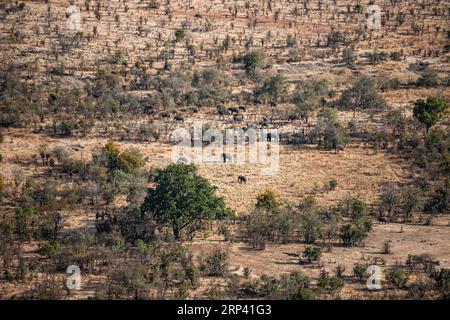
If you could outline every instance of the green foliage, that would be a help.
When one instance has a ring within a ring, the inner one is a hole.
[[[340,206],[340,209],[343,215],[349,217],[353,220],[351,221],[356,221],[366,215],[368,210],[367,205],[364,201],[358,198],[354,197],[348,197],[343,200],[343,201]]]
[[[264,250],[266,246],[266,242],[271,241],[271,236],[274,232],[274,227],[272,223],[273,217],[267,212],[259,210],[255,210],[248,218],[246,226],[246,234],[247,238],[251,245],[253,249]]]
[[[279,196],[274,190],[270,189],[266,189],[266,190],[258,195],[257,198],[256,208],[260,209],[264,209],[270,211],[277,209],[280,205],[280,201]]]
[[[433,126],[447,114],[448,106],[446,102],[442,99],[437,97],[428,97],[426,101],[421,99],[416,101],[414,105],[413,113],[414,117],[422,123],[426,128],[427,132]]]
[[[318,127],[320,134],[319,146],[322,146],[327,149],[330,150],[334,149],[336,152],[339,147],[344,147],[348,140],[348,138],[344,128],[341,125],[338,120],[336,110],[329,108],[324,108],[320,110],[319,115]]]
[[[288,36],[287,34],[286,43],[287,47],[295,47],[297,45],[297,41],[296,37],[290,34]]]
[[[340,237],[344,245],[349,246],[353,246],[357,245],[367,236],[367,232],[362,226],[354,224],[346,224],[341,227],[340,232]]]
[[[207,180],[197,174],[197,169],[194,165],[176,164],[163,169],[156,169],[154,180],[156,187],[148,190],[147,195],[141,208],[143,213],[148,213],[156,222],[171,226],[176,239],[180,239],[180,231],[195,222],[214,219],[223,219],[232,215],[232,211],[225,206],[224,199],[215,195],[216,187],[209,184]]]
[[[353,269],[353,275],[360,281],[364,281],[367,276],[367,266],[365,265],[360,264],[356,264]]]
[[[221,277],[226,275],[228,271],[229,263],[229,255],[227,251],[223,251],[219,249],[215,249],[211,254],[204,256],[199,256],[199,268],[202,274],[206,276],[214,276]]]
[[[35,209],[31,207],[27,207],[25,208],[16,208],[15,212],[16,226],[16,233],[23,237],[25,236],[28,237],[30,236],[30,228],[31,222],[33,218],[36,213]]]
[[[399,266],[394,266],[386,271],[387,273],[387,278],[390,283],[399,288],[402,289],[404,288],[408,280],[410,275],[408,271],[403,269]]]
[[[231,232],[228,227],[225,223],[221,223],[219,227],[219,234],[223,236],[225,241],[229,241],[231,236]]]
[[[346,65],[352,66],[355,60],[356,60],[355,53],[354,49],[350,48],[344,48],[342,55],[342,57],[343,63],[348,64]]]
[[[405,220],[405,222],[409,222],[413,211],[421,209],[423,205],[423,198],[422,193],[423,193],[419,188],[411,187],[413,188],[409,188],[402,190],[401,195],[401,208],[404,214]]]
[[[175,32],[175,38],[177,42],[184,39],[185,35],[185,30],[183,29],[177,29]]]
[[[115,51],[113,56],[111,58],[111,63],[116,64],[123,64],[125,62],[126,58],[125,52],[122,50],[120,49]]]
[[[311,300],[315,298],[316,294],[315,290],[310,288],[310,279],[306,276],[299,272],[293,272],[289,274],[284,274],[278,279],[264,275],[257,279],[244,282],[241,285],[237,284],[230,284],[232,291],[237,291],[243,297],[264,298],[282,300]],[[232,287],[238,287],[233,290]]]
[[[266,243],[273,229],[272,216],[265,210],[260,210],[256,209],[247,217],[246,226],[246,236],[250,243],[253,249],[257,249],[261,250],[265,249]]]
[[[330,93],[329,89],[328,84],[323,78],[319,80],[314,80],[302,81],[297,85],[295,90],[292,95],[292,102],[297,106],[297,112],[307,120],[310,113],[319,107],[324,105],[323,103]]]
[[[395,186],[391,184],[387,184],[389,185],[384,186],[382,190],[382,192],[380,196],[380,211],[384,213],[385,215],[390,216],[391,216],[397,212],[401,202],[401,200],[399,192]]]
[[[344,286],[344,280],[338,277],[329,277],[329,276],[325,274],[321,274],[317,284],[318,288],[325,291],[332,292],[339,290]]]
[[[332,179],[328,181],[326,185],[327,190],[332,191],[336,189],[337,185],[338,184],[336,179]]]
[[[306,243],[311,244],[316,242],[316,240],[322,236],[322,223],[320,219],[318,210],[315,206],[302,210],[299,216],[300,230],[304,238]]]
[[[48,242],[39,246],[39,250],[38,251],[41,255],[45,255],[46,256],[51,257],[57,252],[58,248],[58,243],[56,242]]]
[[[424,208],[425,211],[431,213],[444,213],[450,210],[450,195],[449,186],[447,185],[442,186],[444,187],[438,187],[434,192],[431,197],[431,198],[426,201]]]
[[[431,87],[435,87],[439,85],[438,73],[436,71],[432,70],[426,70],[418,80],[416,85],[429,88]]]
[[[372,229],[372,220],[370,216],[363,216],[358,219],[352,222],[356,225],[364,232],[367,233]]]
[[[158,9],[160,7],[160,3],[156,0],[150,0],[147,6],[149,7],[147,8],[154,9]]]
[[[441,270],[432,272],[430,276],[435,282],[436,286],[441,290],[445,291],[447,296],[450,296],[450,269],[446,268],[442,268]]]
[[[310,246],[306,247],[303,253],[303,256],[307,261],[309,263],[317,262],[319,259],[321,255],[321,248],[319,247],[313,246]]]
[[[346,90],[343,92],[339,102],[340,105],[346,108],[350,108],[354,110],[359,109],[374,109],[381,110],[386,108],[387,104],[386,100],[378,93],[376,88],[375,81],[370,78],[366,76],[362,76],[351,88]]]
[[[125,173],[130,173],[134,172],[144,166],[145,161],[139,153],[135,151],[121,151],[119,145],[113,141],[109,141],[100,151],[100,153],[94,156],[94,162],[97,162],[107,167],[110,172],[111,173],[117,170],[119,170]]]
[[[310,284],[309,278],[301,273],[297,272],[294,272],[288,275],[285,274],[281,276],[279,283],[278,289],[276,293],[274,298],[279,299],[286,300],[312,300],[315,296],[315,292],[309,288]]]
[[[367,55],[370,62],[374,65],[387,60],[388,56],[388,54],[384,51],[377,51],[375,50],[374,52],[370,53]]]
[[[259,88],[257,90],[257,94],[262,96],[266,96],[270,99],[278,100],[276,99],[283,98],[286,94],[286,81],[284,76],[280,73],[279,72],[276,76],[270,77],[264,81],[263,85]]]
[[[254,50],[256,51],[251,51],[245,54],[242,59],[243,64],[247,74],[250,75],[254,75],[258,67],[259,68],[262,64],[264,59],[264,55],[262,51],[258,51]]]

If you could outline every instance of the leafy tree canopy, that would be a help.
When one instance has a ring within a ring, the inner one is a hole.
[[[427,131],[446,115],[448,108],[448,106],[444,100],[440,98],[436,97],[428,97],[426,101],[421,99],[415,102],[415,105],[413,110],[413,114],[415,118],[425,125]]]
[[[169,225],[172,229],[176,239],[180,239],[180,231],[193,223],[204,220],[223,219],[233,214],[232,211],[225,206],[224,199],[215,195],[217,187],[210,185],[206,179],[198,175],[195,165],[175,164],[163,169],[156,169],[154,180],[156,187],[148,189],[147,195],[141,208],[143,213],[149,213],[156,222]]]

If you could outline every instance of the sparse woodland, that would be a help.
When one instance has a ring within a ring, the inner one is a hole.
[[[0,299],[450,299],[450,2],[441,0],[210,0],[97,0],[73,1],[81,10],[81,29],[72,31],[65,26],[68,0],[3,1],[0,6]],[[272,176],[261,175],[261,164],[229,164],[224,152],[224,163],[215,165],[172,163],[172,132],[179,126],[191,130],[197,120],[203,121],[203,129],[277,129],[280,137],[280,171]],[[382,270],[382,289],[374,291],[365,288],[370,264]],[[81,290],[66,288],[67,266],[76,265],[81,269]],[[373,3],[381,8],[381,29],[368,29],[366,8]]]

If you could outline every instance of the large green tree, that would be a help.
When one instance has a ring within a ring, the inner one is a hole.
[[[195,165],[175,164],[163,169],[157,169],[154,178],[155,187],[148,189],[147,195],[141,208],[143,214],[149,214],[156,222],[170,226],[176,239],[180,239],[181,231],[188,226],[195,222],[199,222],[203,220],[222,219],[231,215],[232,211],[225,206],[224,199],[215,195],[217,187],[213,186],[204,178],[198,175]]]
[[[440,98],[436,97],[428,97],[426,101],[421,99],[416,101],[413,111],[413,114],[415,118],[425,125],[428,134],[429,129],[433,126],[441,119],[445,116],[448,109],[448,106],[444,100]]]

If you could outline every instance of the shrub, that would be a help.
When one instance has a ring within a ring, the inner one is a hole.
[[[212,253],[203,257],[199,257],[199,268],[204,276],[214,276],[221,277],[225,276],[228,272],[229,261],[229,255],[227,251],[223,251],[219,249],[215,249]]]
[[[119,267],[112,270],[108,276],[107,289],[107,299],[120,299],[129,298],[140,299],[145,298],[149,288],[149,283],[145,280],[146,272],[146,268],[142,263],[136,262],[128,262],[127,264]]]
[[[310,281],[308,277],[299,272],[293,272],[288,275],[285,274],[281,276],[276,287],[274,294],[272,294],[273,299],[290,300],[312,300],[315,296],[315,292],[309,288],[310,284]]]
[[[421,300],[425,298],[433,288],[433,284],[428,280],[418,280],[409,286],[408,291],[408,296],[412,299],[417,300]]]
[[[254,75],[256,71],[261,65],[263,61],[264,57],[264,55],[262,51],[250,51],[243,56],[242,61],[245,69],[248,75]]]
[[[301,116],[305,118],[305,122],[308,123],[308,118],[310,113],[321,106],[324,106],[327,97],[330,96],[330,90],[327,81],[323,79],[312,79],[314,80],[303,81],[298,84],[292,94],[291,100],[297,106],[297,111]]]
[[[260,88],[257,88],[256,93],[257,95],[264,96],[268,98],[276,101],[280,98],[283,98],[286,94],[286,90],[287,86],[285,77],[279,72],[276,76],[270,77],[265,80]]]
[[[342,62],[350,66],[354,63],[356,59],[355,55],[355,51],[351,48],[344,48],[342,55]]]
[[[340,232],[340,237],[344,245],[349,246],[353,246],[357,245],[367,236],[367,232],[364,229],[357,225],[351,224],[346,224],[341,227]]]
[[[430,276],[435,282],[435,283],[439,290],[442,290],[446,296],[446,297],[450,297],[450,269],[442,268],[444,269],[442,269],[438,271],[434,271]]]
[[[256,209],[247,217],[246,226],[246,236],[249,241],[254,249],[264,250],[270,234],[273,229],[272,220],[268,213],[264,210],[260,210]]]
[[[398,208],[400,204],[400,196],[398,191],[395,187],[394,185],[388,185],[384,187],[380,196],[380,208],[381,212],[385,212],[386,215],[391,216],[395,213],[396,213]]]
[[[317,262],[319,259],[321,255],[321,249],[320,247],[310,246],[308,247],[306,247],[304,252],[303,253],[303,258],[306,259],[308,263],[310,263]]]
[[[338,119],[336,110],[326,107],[321,109],[319,113],[318,129],[320,133],[319,147],[322,146],[327,149],[330,150],[334,149],[336,153],[339,148],[345,146],[348,140],[345,130],[339,122]]]
[[[352,109],[356,112],[356,109],[376,109],[380,110],[384,109],[387,105],[386,101],[377,91],[375,86],[375,82],[370,78],[366,76],[363,76],[355,83],[353,87],[344,91],[339,102],[341,106]]]
[[[418,80],[417,83],[418,86],[429,87],[434,87],[438,86],[439,82],[438,76],[437,72],[436,72],[432,70],[426,70]]]
[[[110,172],[114,172],[115,170],[119,170],[125,173],[131,173],[141,168],[144,164],[146,160],[136,151],[130,150],[125,151],[121,151],[119,145],[113,141],[109,141],[98,153],[93,155],[94,159],[94,163],[100,164],[108,168]]]
[[[223,236],[225,241],[229,241],[231,236],[231,233],[227,225],[223,223],[219,226],[219,234]]]
[[[436,265],[439,265],[439,262],[434,259],[431,255],[427,254],[423,254],[419,255],[408,255],[407,261],[406,262],[406,266],[408,266],[413,271],[417,270],[418,266],[421,266],[422,270],[427,273],[431,274],[433,272]]]
[[[122,50],[116,50],[114,54],[111,58],[111,63],[116,64],[123,64],[125,62],[126,56],[124,51]]]
[[[150,0],[148,4],[148,8],[153,9],[158,9],[160,7],[160,3],[156,0]]]
[[[351,197],[346,197],[340,204],[339,206],[340,210],[344,216],[351,217],[352,221],[356,221],[361,218],[365,216],[366,216],[368,208],[366,203],[358,198],[349,196]]]
[[[409,222],[411,218],[413,211],[421,208],[423,204],[423,198],[422,196],[423,192],[418,188],[416,188],[412,187],[414,188],[409,188],[402,191],[401,196],[401,204],[402,210],[404,214],[404,218],[405,222]]]
[[[404,288],[409,278],[409,272],[405,270],[403,270],[400,266],[396,266],[387,270],[387,278],[390,283],[399,288],[402,289]]]
[[[56,242],[49,242],[39,246],[39,251],[38,249],[39,254],[51,257],[57,252],[58,248],[58,243]]]
[[[383,247],[383,253],[386,254],[390,254],[391,252],[391,242],[392,241],[388,240],[384,242]]]
[[[306,243],[310,244],[315,243],[318,238],[322,236],[322,223],[319,216],[318,211],[314,208],[304,210],[299,216],[300,222],[300,231],[305,239]]]
[[[437,188],[431,197],[425,204],[424,208],[425,212],[434,213],[443,213],[447,212],[450,208],[450,198],[449,187],[445,186],[441,188]]]
[[[256,208],[260,209],[264,209],[270,211],[276,209],[280,206],[280,202],[279,195],[273,190],[268,188],[263,192],[258,195],[256,199],[257,200],[256,207]]]
[[[26,299],[47,300],[58,300],[62,299],[64,291],[62,290],[63,286],[63,281],[55,277],[47,277],[42,281],[41,281],[32,289],[26,293]]]
[[[16,208],[15,212],[16,228],[16,233],[20,235],[21,237],[25,237],[29,238],[30,237],[31,227],[31,222],[36,212],[34,208],[30,207],[26,207],[24,208]]]
[[[363,232],[368,233],[372,228],[372,218],[368,216],[364,216],[358,219],[359,220],[354,221],[354,224],[360,228]]]
[[[288,36],[287,34],[286,43],[287,47],[293,47],[297,45],[297,41],[296,37],[289,34]]]
[[[177,42],[184,39],[185,35],[185,30],[183,29],[177,29],[175,32],[175,38]]]
[[[317,284],[318,288],[322,290],[331,292],[336,291],[340,289],[344,286],[344,280],[338,277],[330,277],[322,272]]]
[[[353,269],[353,275],[360,281],[364,281],[367,276],[367,266],[365,265],[360,264],[356,264]]]
[[[326,185],[328,190],[331,191],[335,190],[337,186],[337,180],[335,179],[331,179],[333,180],[328,181],[327,185]]]
[[[279,279],[263,275],[258,279],[246,281],[240,285],[237,283],[229,283],[229,291],[236,291],[245,297],[265,297],[269,299],[284,300],[310,300],[315,298],[315,291],[309,288],[310,282],[309,278],[298,272],[293,272],[289,274],[283,274]]]

